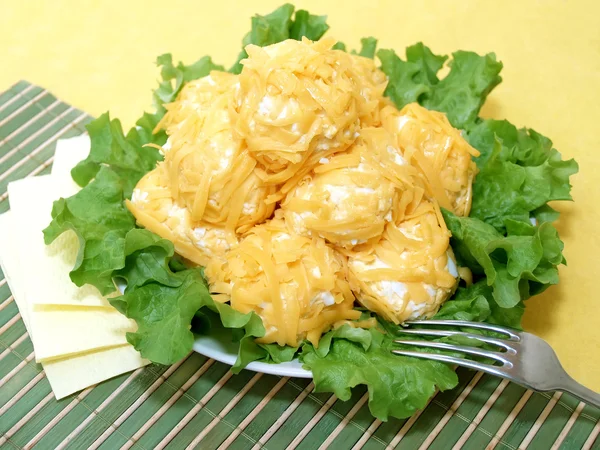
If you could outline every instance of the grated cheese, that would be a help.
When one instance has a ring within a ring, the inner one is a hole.
[[[138,183],[131,200],[126,202],[127,207],[135,217],[139,225],[173,242],[176,252],[195,263],[204,266],[214,259],[222,259],[229,250],[237,244],[238,239],[236,235],[223,227],[200,221],[194,221],[188,209],[177,204],[174,200],[168,184],[168,177],[164,163],[160,163],[157,168],[144,176]]]
[[[234,135],[228,111],[235,93],[239,88],[238,76],[227,73],[213,72],[208,76],[186,84],[176,101],[166,106],[167,113],[158,126],[166,129],[169,136],[169,148],[163,147],[165,169],[169,176],[169,184],[173,198],[189,209],[192,220],[224,225],[230,232],[243,232],[268,218],[274,210],[274,205],[265,203],[265,198],[275,192],[275,186],[266,187],[257,175],[256,162],[248,153],[245,143]]]
[[[431,203],[424,201],[412,217],[398,225],[392,223],[388,224],[381,240],[377,243],[349,256],[349,266],[351,283],[359,302],[368,309],[395,323],[400,323],[406,320],[422,317],[430,317],[436,313],[439,307],[452,293],[456,287],[458,274],[453,254],[449,246],[449,233],[442,227]]]
[[[443,115],[410,103],[399,112],[383,94],[388,81],[372,60],[332,49],[335,40],[304,41],[290,40],[262,48],[249,44],[241,75],[218,72],[186,84],[176,100],[166,106],[167,112],[157,128],[167,130],[168,142],[160,149],[166,159],[139,181],[127,206],[140,225],[173,242],[178,253],[196,264],[204,266],[213,298],[245,313],[255,311],[262,319],[267,333],[259,342],[298,346],[305,338],[317,346],[322,333],[345,324],[366,328],[376,326],[376,319],[359,320],[361,313],[353,308],[355,299],[370,310],[395,323],[418,317],[430,317],[452,293],[459,277],[470,279],[463,268],[456,266],[440,206],[465,216],[470,211],[471,186],[477,170],[470,157],[477,154]]]
[[[287,195],[281,205],[286,221],[294,232],[307,236],[318,236],[337,246],[349,248],[372,239],[378,239],[383,232],[385,225],[391,218],[390,213],[397,198],[396,186],[390,181],[383,179],[378,167],[364,161],[363,152],[369,150],[357,145],[348,153],[339,153],[331,157],[326,165],[319,166],[313,175],[305,179]]]
[[[397,139],[397,145],[414,158],[414,165],[420,169],[425,176],[435,198],[441,206],[454,212],[460,216],[467,216],[470,212],[472,197],[472,184],[477,171],[476,166],[470,156],[478,156],[479,152],[469,145],[457,129],[453,128],[444,114],[439,112],[427,110],[416,103],[407,104],[400,112],[391,106],[385,106],[381,112],[382,127],[394,134]]]
[[[327,245],[323,239],[304,237],[289,231],[281,217],[277,217],[263,224],[254,227],[242,240],[238,246],[227,253],[226,262],[215,260],[206,267],[206,273],[211,283],[212,290],[215,294],[229,296],[233,308],[244,313],[255,311],[262,319],[268,333],[259,342],[296,346],[305,338],[317,346],[321,334],[329,330],[336,322],[360,318],[360,312],[353,309],[354,298],[347,280],[347,266],[346,259]]]
[[[234,131],[246,141],[250,152],[260,165],[260,177],[269,184],[284,184],[282,191],[284,195],[297,182],[323,159],[336,152],[344,151],[353,143],[362,122],[374,122],[373,116],[378,116],[379,103],[387,82],[385,75],[375,67],[373,60],[330,49],[336,43],[334,39],[327,38],[316,42],[288,40],[263,48],[252,45],[245,47],[249,57],[241,62],[245,65],[239,78],[240,88],[237,94],[233,117]]]

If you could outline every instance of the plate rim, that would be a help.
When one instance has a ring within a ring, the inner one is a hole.
[[[268,363],[257,361],[253,361],[243,368],[245,369],[260,373],[272,375],[311,379],[313,378],[312,372],[303,368],[301,362],[296,358],[290,362],[274,363]],[[222,341],[210,335],[196,335],[193,346],[193,351],[230,366],[234,365],[237,358],[237,354],[226,349]]]

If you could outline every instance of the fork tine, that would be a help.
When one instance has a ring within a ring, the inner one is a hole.
[[[517,351],[508,343],[511,342],[501,339],[493,338],[477,334],[474,334],[460,331],[444,330],[413,329],[407,328],[400,331],[401,334],[405,334],[421,336],[443,337],[456,336],[461,336],[472,339],[476,339],[483,342],[501,347],[509,351]]]
[[[403,350],[391,350],[392,353],[397,355],[414,357],[433,360],[456,365],[488,373],[499,377],[510,378],[509,374],[499,366],[494,366],[465,359],[446,355]]]
[[[438,342],[407,340],[394,340],[395,343],[414,346],[455,351],[467,354],[488,358],[511,365],[511,362],[502,353],[478,349],[478,348],[462,346]]]
[[[513,341],[520,341],[519,335],[515,332],[506,328],[490,324],[480,322],[476,322],[457,320],[416,320],[414,321],[407,321],[403,324],[410,325],[423,325],[460,326],[480,329],[505,334]]]

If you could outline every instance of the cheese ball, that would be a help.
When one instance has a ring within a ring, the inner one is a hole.
[[[239,246],[229,252],[226,257],[226,263],[216,262],[209,264],[205,271],[214,294],[228,296],[233,308],[243,313],[254,311],[260,316],[266,329],[266,335],[257,342],[297,346],[306,338],[316,346],[321,335],[338,322],[360,318],[360,312],[353,309],[354,296],[347,281],[347,266],[345,258],[326,245],[325,241],[319,238],[309,238],[290,232],[281,218],[276,218],[254,228],[244,237]]]
[[[212,120],[213,131],[219,131],[219,127],[229,122],[227,110],[230,98],[239,87],[239,76],[230,73],[218,71],[212,71],[209,75],[186,83],[174,102],[165,105],[166,114],[156,128],[165,129],[169,133],[177,128],[181,128],[181,124],[191,116],[199,115],[206,120]],[[198,138],[198,130],[190,129],[189,140],[193,141]]]
[[[461,135],[460,131],[452,127],[445,114],[428,110],[415,103],[406,106],[400,111],[390,106],[384,107],[380,114],[383,127],[396,136],[398,145],[403,151],[409,162],[419,168],[428,180],[431,195],[438,201],[440,205],[460,216],[467,216],[470,211],[472,199],[472,186],[477,170],[476,166],[470,157],[478,156],[479,152],[469,145]]]
[[[221,72],[212,72],[209,76],[186,84],[176,101],[166,106],[167,112],[159,127],[165,127],[169,138],[169,145],[163,148],[165,159],[164,163],[172,196],[188,209],[193,220],[225,227],[240,234],[271,216],[275,205],[268,205],[264,200],[275,191],[275,187],[265,185],[256,173],[256,162],[249,154],[244,142],[234,135],[230,119],[229,108],[235,92],[239,87],[238,76]]]
[[[384,230],[385,224],[393,219],[392,210],[398,199],[395,185],[383,177],[380,168],[366,161],[362,154],[366,149],[358,146],[349,153],[337,154],[329,159],[324,159],[313,175],[305,179],[287,195],[281,206],[290,229],[299,234],[306,236],[318,236],[337,246],[350,248],[380,237]]]
[[[209,223],[193,220],[188,209],[177,204],[173,199],[169,186],[164,163],[159,163],[158,167],[144,176],[136,185],[131,200],[126,202],[128,208],[134,216],[138,224],[162,237],[173,242],[176,252],[196,264],[204,266],[214,260],[223,260],[227,252],[237,245],[238,240],[235,234],[222,227],[215,226]]]
[[[404,155],[404,151],[398,144],[395,136],[383,128],[377,127],[362,128],[360,135],[353,149],[360,154],[361,164],[374,168],[380,172],[381,181],[383,184],[391,182],[396,188],[396,196],[391,213],[391,220],[395,223],[401,223],[406,217],[410,217],[419,206],[429,190],[427,179],[419,169],[410,164]]]
[[[449,298],[456,288],[458,273],[453,253],[449,245],[449,233],[441,223],[431,203],[422,203],[412,218],[406,220],[398,225],[392,223],[388,224],[382,239],[367,250],[349,256],[350,280],[357,299],[362,305],[389,321],[398,324],[410,319],[429,318],[435,314],[443,302]]]
[[[358,135],[361,117],[368,117],[378,105],[376,96],[385,89],[385,76],[377,72],[373,62],[369,63],[362,57],[356,66],[357,57],[341,51],[331,49],[336,40],[325,39],[315,42],[304,39],[302,41],[288,40],[263,48],[252,45],[245,47],[249,57],[242,61],[243,69],[240,75],[240,88],[236,99],[234,127],[237,133],[247,142],[250,153],[261,164],[261,177],[270,184],[284,184],[293,177],[296,181],[322,158],[346,149],[352,144]],[[289,184],[282,189],[285,194]]]

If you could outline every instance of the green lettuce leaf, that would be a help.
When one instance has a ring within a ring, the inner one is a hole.
[[[366,57],[373,59],[376,52],[376,48],[378,41],[376,38],[372,37],[361,38],[361,48],[359,52],[354,51],[351,53],[357,54],[361,56]]]
[[[522,166],[538,166],[547,161],[553,150],[552,141],[534,130],[525,128],[519,129],[506,120],[487,119],[478,123],[476,127],[468,130],[467,137],[470,143],[482,153],[475,161],[480,168],[485,167],[489,159],[494,155],[500,160],[513,162]],[[496,150],[496,140],[500,140],[500,149]]]
[[[156,149],[142,146],[154,139],[151,128],[155,126],[153,116],[146,114],[137,122],[143,125],[132,129],[124,136],[119,120],[111,120],[107,113],[87,125],[91,141],[90,155],[71,171],[73,179],[84,188],[76,194],[66,199],[61,198],[53,204],[52,221],[44,231],[45,242],[49,244],[59,235],[70,229],[77,234],[80,244],[76,264],[70,274],[71,280],[78,286],[89,284],[96,286],[104,295],[116,290],[112,277],[130,278],[133,286],[143,282],[140,278],[142,271],[124,271],[127,257],[138,262],[131,266],[142,269],[142,264],[148,263],[151,258],[160,258],[158,246],[166,247],[165,240],[148,248],[148,255],[143,255],[143,245],[131,243],[148,232],[135,231],[128,240],[128,233],[135,229],[135,220],[124,204],[124,198],[130,198],[133,188],[143,175],[154,168],[160,156]]]
[[[437,74],[441,69],[448,58],[446,55],[436,55],[426,46],[421,42],[406,48],[406,54],[407,61],[419,67],[419,70],[415,73],[414,80],[425,84],[436,85],[439,81]]]
[[[102,164],[93,181],[73,196],[55,201],[52,210],[52,221],[44,231],[44,239],[46,244],[53,242],[59,235],[68,230],[73,230],[79,238],[79,250],[75,265],[70,274],[71,280],[78,286],[90,284],[98,288],[104,296],[115,291],[114,277],[127,280],[127,291],[151,281],[159,281],[169,286],[180,284],[173,280],[169,265],[174,253],[173,244],[148,231],[135,228],[135,219],[124,204],[125,192],[124,186],[130,183],[129,172],[121,171],[120,174]]]
[[[537,222],[539,224],[546,222],[553,222],[559,219],[560,213],[548,205],[546,204],[532,211],[531,210],[531,215]]]
[[[252,312],[247,314],[243,314],[235,310],[230,305],[214,302],[212,300],[205,305],[212,311],[218,313],[219,318],[223,327],[228,330],[230,335],[233,335],[234,341],[239,343],[238,356],[236,361],[231,370],[235,373],[239,373],[244,368],[252,361],[261,360],[267,357],[266,350],[262,348],[260,344],[256,343],[254,339],[264,336],[265,330],[261,319],[256,313]]]
[[[295,7],[290,4],[285,4],[265,16],[255,15],[251,20],[251,31],[244,36],[242,43],[243,48],[238,57],[236,63],[229,69],[233,73],[239,74],[242,69],[241,60],[245,59],[248,55],[244,49],[247,45],[252,44],[263,47],[289,39],[301,40],[305,36],[312,40],[317,40],[321,38],[329,28],[326,22],[327,16],[321,16],[313,15],[304,10],[298,10],[294,16]]]
[[[509,308],[503,308],[498,305],[493,297],[492,290],[485,279],[482,279],[468,287],[461,286],[457,290],[455,294],[451,299],[444,303],[434,318],[436,319],[457,320],[484,322],[505,326],[517,329],[521,329],[521,321],[524,311],[524,303],[521,301],[514,306]]]
[[[125,196],[130,197],[133,188],[144,174],[153,169],[161,158],[159,152],[154,148],[142,146],[148,142],[143,141],[141,135],[136,128],[132,128],[125,137],[119,120],[115,119],[111,121],[109,115],[105,113],[95,120],[89,123],[86,127],[90,135],[91,147],[89,156],[78,164],[71,172],[74,181],[82,187],[86,186],[96,175],[103,165],[107,165],[120,177]]]
[[[444,112],[455,127],[466,128],[475,123],[480,109],[489,93],[501,80],[499,73],[502,68],[502,63],[496,61],[495,55],[491,53],[484,56],[471,52],[460,51],[453,53],[453,58],[449,64],[451,69],[447,76],[440,80],[437,75],[448,57],[433,54],[422,42],[407,48],[405,62],[392,50],[383,49],[378,51],[377,55],[381,62],[381,69],[390,79],[384,95],[391,98],[399,109],[411,102],[418,102],[427,108]]]
[[[113,272],[124,267],[125,261],[125,236],[135,225],[135,220],[123,203],[124,191],[122,179],[110,168],[102,165],[91,183],[72,197],[55,200],[52,211],[52,221],[44,231],[44,239],[46,244],[53,242],[59,235],[68,230],[72,230],[77,234],[80,245],[75,265],[70,274],[71,280],[78,286],[89,284],[96,286],[104,296],[116,290],[113,281]]]
[[[399,109],[409,103],[416,102],[426,94],[430,92],[432,88],[432,84],[427,80],[427,76],[423,74],[424,66],[415,62],[404,61],[398,57],[394,50],[387,49],[381,49],[376,53],[381,63],[381,70],[388,76],[389,80],[384,94],[392,100]]]
[[[260,344],[255,341],[255,337],[264,336],[264,329],[261,318],[254,313],[243,315],[226,304],[217,304],[213,309],[203,308],[197,312],[192,322],[192,331],[198,335],[206,335],[219,341],[224,351],[232,353],[237,352],[238,357],[232,369],[236,374],[250,363],[256,361],[271,363],[287,362],[293,360],[298,349],[290,346],[280,346],[276,344]]]
[[[120,278],[126,281],[125,293],[151,282],[157,282],[166,286],[175,287],[179,286],[181,282],[172,271],[169,263],[174,255],[174,247],[173,243],[145,229],[133,228],[126,234],[124,247],[125,263],[123,268],[114,272],[113,277]]]
[[[340,41],[339,41],[331,48],[335,50],[340,50],[345,51],[347,50],[346,45],[346,44]]]
[[[261,361],[266,362],[277,364],[291,361],[295,358],[297,353],[299,350],[298,348],[289,346],[280,346],[276,344],[257,344],[268,353],[266,356],[260,359]]]
[[[502,80],[499,74],[502,68],[502,63],[497,61],[493,53],[481,56],[473,52],[458,51],[453,54],[450,63],[450,71],[422,101],[422,105],[429,109],[445,112],[453,126],[459,128],[467,128],[471,124],[475,122],[486,98],[493,88],[499,84]]]
[[[469,142],[480,151],[481,155],[476,161],[480,170],[473,188],[473,200],[471,216],[479,218],[502,232],[505,228],[505,222],[510,219],[527,223],[533,215],[541,222],[556,220],[558,214],[545,203],[555,200],[571,200],[569,177],[578,171],[578,164],[573,160],[563,161],[559,152],[553,148],[551,141],[533,130],[518,129],[506,121],[486,120],[477,125],[468,132]]]
[[[158,124],[164,115],[164,111],[162,112],[156,112],[153,114],[146,112],[136,122],[136,126],[135,128],[139,136],[139,140],[142,145],[148,144],[149,143],[161,146],[165,144],[167,137],[165,130],[155,130]]]
[[[289,32],[289,39],[300,40],[304,37],[314,41],[320,39],[326,32],[329,28],[327,21],[327,16],[323,15],[319,16],[310,14],[307,10],[298,10],[296,12],[294,21],[291,26]]]
[[[439,362],[394,355],[391,350],[398,347],[393,341],[394,335],[376,329],[362,330],[345,325],[324,335],[317,349],[308,343],[303,346],[300,358],[306,368],[312,371],[316,392],[332,392],[340,399],[345,401],[351,398],[351,389],[360,384],[367,385],[369,393],[369,409],[376,418],[385,421],[390,417],[405,418],[424,407],[437,388],[443,391],[455,387],[458,382],[455,372],[448,366]]]
[[[210,298],[207,287],[201,278],[199,270],[189,270],[174,275],[179,281],[179,285],[173,287],[154,282],[143,285],[131,290],[122,296],[110,300],[111,304],[126,316],[136,321],[138,328],[136,332],[127,332],[127,341],[137,349],[143,357],[160,364],[171,364],[185,357],[191,350],[194,339],[193,334],[190,329],[192,319],[206,298]]]
[[[255,313],[243,314],[235,310],[228,305],[215,302],[210,295],[207,285],[200,268],[188,269],[171,275],[172,280],[176,281],[173,286],[168,286],[160,282],[161,276],[159,272],[164,269],[156,268],[154,280],[142,286],[138,286],[121,296],[110,300],[112,305],[128,317],[136,321],[138,328],[136,332],[127,333],[127,340],[147,359],[162,364],[173,364],[191,352],[195,337],[194,332],[203,334],[210,326],[211,321],[217,316],[221,326],[227,329],[241,330],[239,356],[231,371],[237,373],[250,362],[256,359],[254,354],[255,338],[263,336],[265,332],[262,322]],[[192,322],[195,326],[192,332]],[[265,351],[259,348],[261,354]]]
[[[475,321],[480,322],[487,321],[491,314],[490,301],[494,301],[491,297],[491,290],[487,284],[478,283],[468,287],[459,287],[451,300],[445,302],[435,316],[435,319],[456,320]]]
[[[535,293],[539,293],[549,285],[558,283],[558,265],[565,261],[562,253],[563,245],[555,228],[548,222],[536,227],[526,223],[509,220],[507,224],[507,236],[503,235],[492,226],[476,218],[460,217],[444,210],[444,218],[452,234],[451,245],[457,257],[459,264],[469,267],[477,277],[485,276],[486,282],[492,289],[492,297],[501,308],[512,308]]]

